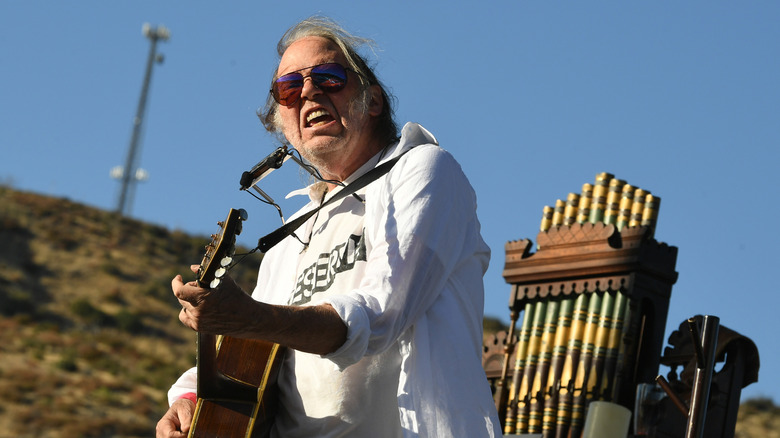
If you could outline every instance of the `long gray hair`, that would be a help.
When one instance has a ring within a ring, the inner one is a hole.
[[[341,50],[347,59],[348,67],[358,73],[362,90],[362,97],[352,109],[366,112],[370,100],[369,85],[379,85],[382,91],[383,109],[377,120],[374,134],[386,145],[391,143],[398,139],[398,128],[394,119],[393,98],[386,90],[383,84],[379,81],[374,72],[367,64],[363,57],[358,54],[357,49],[362,46],[373,46],[374,42],[369,39],[352,35],[330,18],[321,16],[313,16],[302,21],[288,29],[277,44],[277,52],[280,59],[291,44],[302,38],[314,36],[326,38],[335,43]],[[258,116],[266,129],[282,139],[281,122],[278,111],[278,104],[269,93],[264,109],[258,111]],[[275,77],[276,69],[272,75]]]

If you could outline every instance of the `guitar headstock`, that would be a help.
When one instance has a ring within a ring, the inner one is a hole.
[[[206,252],[200,265],[197,276],[197,282],[200,287],[214,288],[218,287],[229,266],[232,262],[232,258],[235,252],[235,237],[241,233],[242,227],[242,222],[248,218],[247,212],[243,209],[230,209],[227,217],[224,222],[218,222],[220,229],[218,233],[211,236],[212,240],[206,247]]]

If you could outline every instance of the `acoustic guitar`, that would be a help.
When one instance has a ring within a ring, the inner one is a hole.
[[[197,363],[198,367],[197,387],[197,404],[190,430],[189,437],[225,437],[267,437],[273,424],[277,393],[276,382],[284,349],[277,344],[260,340],[244,339],[198,333]],[[248,214],[242,209],[231,209],[225,221],[219,223],[220,229],[218,234],[213,235],[199,268],[197,282],[202,288],[217,288],[232,261],[235,250],[235,237],[241,232],[242,224]]]

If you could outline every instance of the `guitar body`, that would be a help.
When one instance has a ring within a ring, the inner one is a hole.
[[[222,337],[217,355],[216,366],[221,375],[233,381],[248,385],[256,390],[256,400],[241,400],[228,389],[212,398],[203,398],[199,397],[189,436],[193,438],[204,437],[250,437],[254,438],[267,437],[272,426],[277,406],[277,391],[276,380],[284,354],[284,349],[278,345],[268,341]]]
[[[277,405],[277,388],[276,381],[284,354],[283,348],[274,343],[260,340],[244,339],[198,333],[197,363],[198,367],[197,386],[198,401],[188,437],[195,438],[267,437],[271,429]],[[212,241],[208,246],[198,273],[198,283],[202,288],[217,288],[231,264],[235,248],[235,236],[241,233],[242,223],[248,214],[243,210],[231,209],[226,220],[219,223],[220,232],[212,236]]]

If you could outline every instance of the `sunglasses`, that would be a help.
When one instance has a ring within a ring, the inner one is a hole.
[[[327,93],[332,93],[340,91],[346,86],[347,80],[347,73],[346,68],[336,63],[326,63],[311,67],[307,67],[291,73],[281,76],[273,82],[272,87],[270,91],[275,101],[280,104],[286,106],[290,106],[296,103],[299,99],[301,95],[305,78],[310,77],[315,87]],[[299,71],[311,69],[309,74],[305,76]]]

